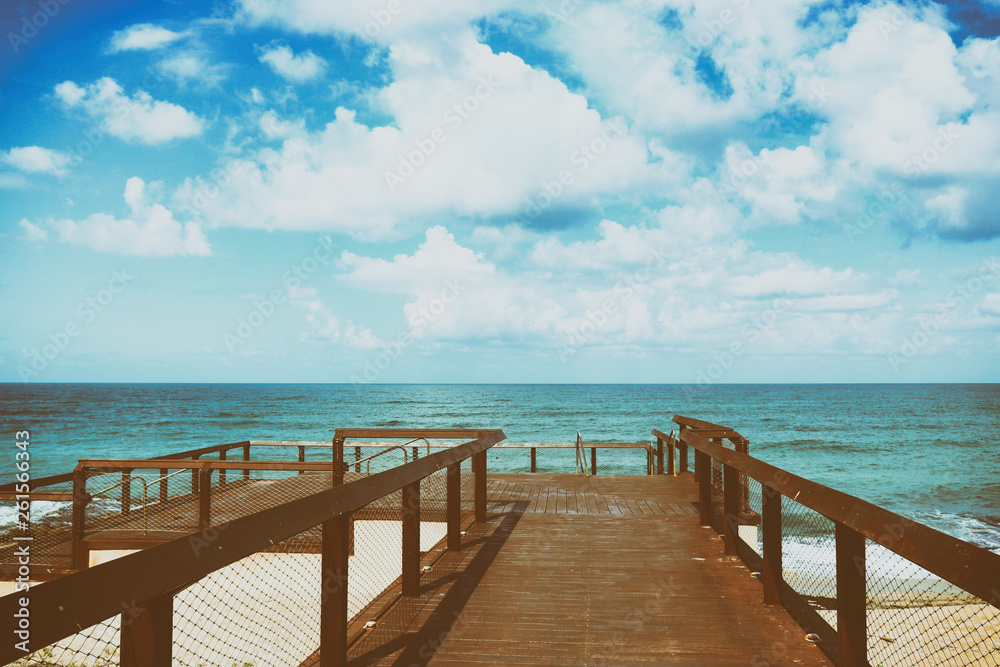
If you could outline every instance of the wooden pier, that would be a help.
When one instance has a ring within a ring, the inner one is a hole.
[[[275,443],[299,447],[298,461],[251,460],[251,441],[145,460],[82,460],[74,473],[47,478],[52,490],[0,487],[0,495],[73,503],[72,529],[31,546],[34,557],[56,544],[62,567],[29,590],[0,597],[0,633],[25,633],[24,609],[30,605],[30,651],[43,651],[46,665],[91,664],[115,655],[123,667],[166,667],[179,663],[319,666],[496,664],[509,665],[834,665],[842,666],[950,664],[1000,665],[1000,556],[863,501],[783,471],[748,455],[748,441],[731,428],[677,416],[680,438],[653,428],[654,443],[582,443],[560,447],[576,449],[575,473],[536,472],[536,450],[552,444],[529,444],[523,473],[488,471],[488,453],[506,438],[500,430],[396,429],[337,429],[324,462],[306,462],[302,443]],[[393,451],[424,441],[427,455],[370,475],[356,441],[369,437],[409,439]],[[870,568],[867,559],[877,545],[936,575],[939,583],[925,588]],[[783,559],[802,535],[825,540],[821,554],[833,567],[829,575],[804,574]],[[122,477],[120,509],[86,519],[93,478]],[[637,475],[596,475],[598,449],[642,449]],[[140,550],[90,567],[89,551]],[[178,496],[161,484],[155,497],[147,491],[174,474],[182,477]],[[0,664],[25,656],[10,642],[0,645]],[[431,452],[430,438],[472,440]],[[144,503],[133,507],[128,487],[140,484]],[[242,461],[225,457],[241,449]]]
[[[762,587],[737,558],[724,556],[722,542],[715,532],[698,524],[697,486],[689,479],[660,476],[587,476],[567,474],[500,474],[490,474],[486,523],[476,525],[467,536],[469,546],[442,559],[422,585],[419,597],[401,606],[396,617],[351,646],[348,665],[489,665],[665,665],[832,664],[781,607],[762,604]]]

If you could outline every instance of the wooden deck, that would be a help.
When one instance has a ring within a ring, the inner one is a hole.
[[[644,664],[714,665],[831,664],[781,607],[762,605],[762,586],[735,557],[722,556],[723,542],[712,530],[699,526],[695,502],[698,490],[690,479],[661,476],[588,476],[537,474],[489,474],[488,521],[469,530],[462,551],[443,553],[423,580],[419,598],[402,598],[390,612],[380,610],[377,628],[361,633],[350,648],[351,665],[387,664],[416,665],[498,664],[507,665],[611,665]]]

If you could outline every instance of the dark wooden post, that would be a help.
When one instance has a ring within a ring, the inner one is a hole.
[[[343,460],[344,438],[335,435],[333,440],[332,447],[333,470],[332,475],[332,486],[336,487],[342,485],[344,477]]]
[[[210,463],[205,463],[200,471],[199,508],[199,530],[206,530],[210,525],[211,503],[211,479],[212,469]]]
[[[321,566],[322,572],[321,594],[320,667],[340,667],[347,664],[348,586],[348,566],[349,562],[348,549],[348,517],[340,515],[323,523],[322,528]]]
[[[168,475],[169,471],[168,469],[159,469],[161,480],[159,483],[159,496],[161,504],[166,503],[168,498],[168,486],[169,480],[162,479]]]
[[[461,547],[461,476],[460,463],[448,465],[446,475],[446,510],[447,532],[447,548],[451,551],[458,551]]]
[[[124,515],[129,514],[130,510],[131,488],[131,470],[122,470],[121,505],[121,513]]]
[[[402,487],[402,595],[410,597],[419,596],[420,581],[420,481]]]
[[[592,446],[591,451],[591,475],[597,475],[597,459],[596,461],[597,448]]]
[[[486,521],[486,471],[487,463],[485,450],[472,456],[472,467],[474,478],[474,498],[475,520],[481,523]]]
[[[724,542],[726,555],[737,555],[737,548],[736,541],[738,537],[739,503],[740,499],[739,492],[739,474],[736,469],[724,464],[723,474],[724,492]]]
[[[301,463],[305,462],[305,447],[300,445],[298,448],[298,462]],[[298,474],[304,474],[304,470],[299,469]]]
[[[782,579],[782,516],[781,511],[782,497],[779,491],[762,484],[762,538],[763,560],[762,572],[764,604],[780,604],[780,583]]]
[[[219,468],[219,485],[221,486],[226,483],[226,468]],[[219,451],[219,460],[223,461],[227,460],[227,450],[223,449]]]
[[[198,468],[191,468],[191,491],[192,495],[197,495],[199,490],[198,488],[199,472]],[[198,461],[200,458],[199,454],[192,457],[192,461]]]
[[[173,627],[173,594],[166,594],[129,608],[121,613],[120,656],[122,667],[170,667],[172,663]]]
[[[837,622],[839,667],[867,667],[866,569],[864,536],[843,524],[837,523],[835,532],[836,542],[837,606]]]
[[[706,472],[710,466],[710,461],[709,456],[699,450],[695,450],[695,464],[696,476],[701,471],[700,477],[698,478],[699,490],[699,499],[700,521],[702,526],[711,526],[711,477]]]
[[[688,445],[685,443],[681,443],[680,446],[679,465],[679,469],[678,474],[683,474],[688,472],[689,465],[688,462]]]
[[[85,533],[86,506],[89,499],[86,490],[86,480],[85,471],[78,468],[74,471],[73,486],[72,527],[72,544],[73,566],[76,570],[86,569],[89,565],[89,551],[84,544],[83,540]]]
[[[536,455],[537,447],[530,447],[530,459],[531,459],[530,463],[531,467],[530,472],[535,473],[537,469],[536,462]]]
[[[246,443],[243,447],[243,457],[244,461],[251,461],[251,445]],[[250,469],[243,470],[243,476],[244,480],[249,480],[250,476]]]
[[[361,471],[359,462],[362,457],[362,448],[359,446],[355,446],[355,473],[360,473]]]
[[[419,448],[417,447],[412,447],[412,453],[414,462],[418,459],[419,455]]]
[[[657,474],[662,475],[664,474],[664,444],[661,438],[657,438]]]
[[[668,441],[667,446],[667,464],[668,474],[672,476],[676,474],[675,461],[675,446],[672,441]]]

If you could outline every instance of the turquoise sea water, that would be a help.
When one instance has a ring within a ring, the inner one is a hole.
[[[7,455],[0,453],[0,482],[13,480],[16,430],[30,430],[33,477],[70,471],[78,458],[147,457],[170,452],[247,439],[329,440],[337,427],[422,427],[503,428],[511,442],[572,442],[578,430],[587,441],[649,441],[651,428],[669,431],[674,413],[732,426],[750,440],[753,455],[782,468],[865,499],[991,549],[1000,550],[1000,385],[724,385],[704,387],[677,385],[360,385],[0,384],[0,418],[7,443]],[[504,465],[504,458],[490,463],[494,470]],[[601,464],[614,454],[601,452]]]

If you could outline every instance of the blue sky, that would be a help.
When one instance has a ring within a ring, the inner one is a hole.
[[[17,0],[3,5],[0,71],[0,381],[275,382],[995,382],[1000,363],[1000,4],[766,2],[441,0],[166,2]]]

